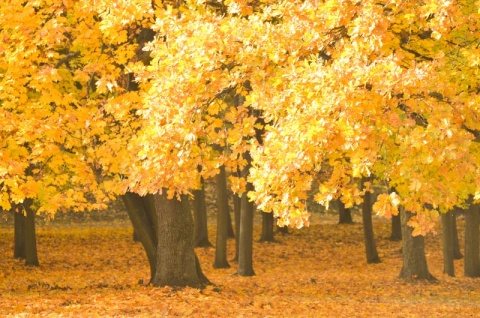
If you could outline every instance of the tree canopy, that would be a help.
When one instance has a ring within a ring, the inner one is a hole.
[[[248,179],[256,188],[248,194],[262,210],[275,213],[280,223],[300,227],[309,221],[305,201],[312,190],[318,202],[327,206],[332,199],[341,198],[347,207],[360,202],[365,189],[359,189],[359,177],[375,175],[377,182],[392,190],[379,197],[374,209],[387,217],[396,213],[399,203],[416,215],[410,222],[418,235],[428,232],[439,213],[465,204],[470,197],[480,198],[478,128],[479,2],[470,1],[344,1],[332,0],[242,1],[92,1],[37,1],[7,2],[0,9],[0,132],[3,140],[0,155],[0,206],[5,209],[28,198],[34,198],[40,211],[53,214],[61,208],[86,209],[99,208],[115,195],[129,190],[142,194],[166,191],[170,197],[188,193],[199,186],[200,177],[214,176],[222,163],[233,170],[247,165],[241,154],[250,151],[254,163]],[[246,180],[231,177],[233,190],[244,192]],[[264,133],[261,144],[254,134],[261,129]]]

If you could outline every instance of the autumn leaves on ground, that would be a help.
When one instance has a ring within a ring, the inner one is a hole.
[[[149,275],[148,263],[141,245],[132,241],[132,230],[128,221],[75,223],[67,225],[53,222],[38,228],[38,244],[41,267],[24,267],[23,261],[13,260],[13,232],[11,227],[3,226],[0,230],[0,316],[101,316],[132,316],[255,317],[472,317],[478,316],[480,293],[478,280],[462,277],[451,278],[443,274],[440,236],[427,236],[426,251],[431,272],[439,279],[437,283],[416,282],[408,283],[397,279],[401,266],[401,243],[389,241],[390,224],[382,219],[375,220],[375,228],[381,263],[369,265],[365,261],[361,220],[355,219],[355,225],[338,225],[335,217],[314,213],[311,227],[292,231],[287,235],[276,233],[276,243],[260,243],[256,240],[254,247],[254,266],[256,277],[240,277],[235,275],[236,263],[231,260],[229,269],[213,269],[214,248],[197,248],[196,252],[200,259],[204,272],[215,285],[202,290],[190,288],[175,290],[169,287],[157,288],[146,285]],[[229,241],[230,261],[234,256],[234,240]],[[456,262],[457,273],[462,273],[463,260]],[[210,241],[214,242],[215,227],[210,226]],[[256,225],[255,238],[260,236],[260,224]],[[463,222],[460,217],[460,235],[463,236]]]

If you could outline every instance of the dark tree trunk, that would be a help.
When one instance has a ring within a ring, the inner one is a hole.
[[[240,239],[239,238],[240,228],[240,224],[241,204],[241,197],[235,194],[233,197],[234,214],[235,222],[235,230],[236,234],[235,239],[235,256],[234,261],[238,261],[239,249],[239,243]]]
[[[230,266],[227,260],[227,248],[228,228],[231,227],[231,221],[229,225],[229,217],[230,213],[229,209],[225,167],[222,165],[219,173],[216,177],[217,191],[217,226],[216,239],[215,258],[213,266],[215,268],[229,268]]]
[[[25,245],[25,232],[26,216],[21,212],[14,212],[14,258],[24,259],[26,258]]]
[[[467,277],[480,277],[480,265],[479,244],[480,234],[479,230],[480,220],[480,216],[479,205],[475,204],[471,204],[469,208],[465,212],[465,251],[464,274]]]
[[[227,237],[232,239],[236,238],[235,236],[235,232],[233,228],[232,220],[230,212],[229,212],[227,216],[228,219],[227,224]],[[228,203],[228,188],[227,190],[227,205]]]
[[[336,202],[338,202],[339,218],[339,224],[353,224],[353,218],[352,220],[351,210],[345,207],[345,205],[340,199]]]
[[[374,236],[372,217],[372,206],[371,193],[367,191],[364,195],[364,200],[362,206],[362,213],[363,225],[364,237],[366,252],[367,264],[375,263],[379,263],[380,261],[376,248]],[[369,178],[362,178],[362,186],[363,188],[363,183],[369,181]]]
[[[453,222],[454,215],[451,211],[441,215],[442,229],[442,246],[443,254],[444,272],[450,276],[455,276],[454,271],[454,251]]]
[[[281,227],[277,226],[277,232],[278,232],[282,234],[289,234],[289,230],[288,226],[285,226]]]
[[[273,213],[270,213],[262,212],[262,231],[261,235],[260,242],[274,242],[274,218]]]
[[[207,218],[207,214],[205,198],[204,180],[201,177],[201,189],[195,190],[193,191],[194,201],[194,247],[209,247],[212,245],[209,241],[208,235]]]
[[[150,275],[151,273],[150,281],[155,276],[157,256],[156,254],[157,238],[157,231],[155,210],[151,203],[153,200],[153,195],[147,195],[147,197],[142,197],[135,193],[127,192],[122,198],[133,227],[136,234],[146,253],[150,268]]]
[[[203,287],[210,282],[203,274],[201,270],[200,265],[194,251],[194,228],[193,219],[191,214],[186,196],[182,196],[181,201],[176,198],[168,199],[165,188],[161,194],[154,195],[158,225],[157,265],[155,275],[152,281],[153,286]]]
[[[254,208],[253,202],[250,202],[247,196],[248,192],[254,190],[253,185],[248,181],[246,187],[246,192],[243,193],[241,197],[240,229],[239,236],[239,246],[238,269],[237,273],[241,276],[251,276],[255,275],[253,268],[253,230]],[[242,177],[246,179],[248,175],[251,164],[251,158],[249,153],[247,151],[245,157],[247,164],[242,171]]]
[[[418,279],[425,280],[436,280],[429,272],[426,259],[424,247],[424,236],[412,236],[413,228],[407,225],[407,223],[412,215],[409,211],[406,211],[401,207],[401,218],[402,230],[403,246],[402,250],[403,256],[403,265],[399,277],[407,281],[410,281]]]
[[[392,241],[401,241],[402,239],[402,234],[401,219],[400,214],[396,215],[392,215],[391,224],[391,235],[389,239]]]
[[[453,212],[452,224],[453,232],[453,241],[454,239],[453,248],[453,256],[455,260],[458,260],[463,258],[463,256],[461,252],[459,238],[458,234],[457,219],[458,212],[461,211],[459,208],[455,208]]]
[[[36,239],[35,226],[35,212],[31,206],[33,203],[32,199],[26,199],[24,202],[24,208],[26,212],[25,227],[25,264],[29,266],[39,266],[37,251]]]

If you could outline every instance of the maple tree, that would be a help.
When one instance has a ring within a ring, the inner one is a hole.
[[[360,203],[373,182],[358,183],[360,178],[375,175],[375,182],[396,190],[379,196],[373,210],[389,218],[401,204],[412,217],[403,221],[413,228],[413,235],[424,235],[433,230],[439,212],[447,212],[455,206],[465,206],[480,196],[478,172],[478,93],[478,3],[471,1],[372,1],[281,1],[250,2],[231,0],[216,4],[203,1],[86,1],[82,2],[45,0],[10,4],[1,7],[0,77],[1,129],[3,148],[0,159],[1,207],[6,209],[32,198],[39,213],[55,214],[58,210],[71,209],[79,211],[101,208],[117,194],[134,193],[143,196],[153,193],[157,221],[172,229],[180,223],[190,227],[184,199],[201,186],[201,179],[214,177],[222,166],[242,174],[229,176],[234,191],[243,196],[240,220],[251,227],[253,204],[277,217],[280,225],[302,226],[308,224],[307,193],[315,187],[315,199],[328,207],[330,200],[340,198],[347,208]],[[247,259],[240,257],[241,273],[251,274],[251,234],[238,248],[246,251]],[[195,271],[193,249],[188,232],[184,234],[190,272]],[[157,245],[172,248],[158,230]]]

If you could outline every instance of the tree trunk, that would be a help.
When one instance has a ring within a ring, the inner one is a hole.
[[[441,215],[442,229],[442,246],[443,254],[444,272],[450,276],[455,277],[454,270],[454,259],[453,250],[454,246],[453,229],[453,221],[454,215],[452,211],[447,212]]]
[[[273,213],[270,213],[262,212],[262,231],[261,235],[260,242],[274,242],[274,218]]]
[[[254,207],[253,202],[250,202],[247,196],[248,192],[254,190],[253,185],[247,181],[246,190],[242,195],[241,200],[240,224],[239,241],[238,274],[241,276],[251,276],[255,275],[253,268],[253,229]],[[246,179],[248,175],[251,164],[251,158],[249,153],[246,152],[245,157],[247,164],[242,171],[242,177]]]
[[[453,241],[454,239],[453,248],[453,256],[455,260],[458,260],[463,258],[463,256],[461,252],[459,239],[458,232],[457,221],[457,217],[458,213],[460,210],[459,208],[455,208],[453,212],[452,224],[453,232]]]
[[[231,215],[230,212],[229,212],[227,216],[228,219],[227,224],[227,237],[231,239],[237,238],[235,236],[235,232],[233,228]],[[228,188],[227,190],[227,205],[228,203]]]
[[[154,195],[154,199],[158,222],[157,251],[157,264],[155,275],[152,281],[153,286],[202,287],[209,283],[201,270],[200,265],[194,251],[194,228],[193,219],[191,214],[186,196],[182,196],[181,201],[176,198],[168,199],[165,188],[161,194]]]
[[[345,205],[340,199],[336,202],[338,202],[339,218],[339,224],[353,224],[353,218],[352,220],[351,210],[347,208],[345,208]]]
[[[39,266],[37,251],[36,239],[35,226],[35,212],[32,208],[33,200],[31,199],[26,199],[24,202],[24,208],[26,212],[25,225],[25,264],[29,266]]]
[[[402,239],[402,229],[401,225],[400,214],[396,215],[392,215],[391,224],[391,235],[389,239],[392,241],[401,241]]]
[[[157,242],[157,231],[155,211],[150,202],[154,200],[152,195],[147,195],[147,197],[142,197],[135,193],[127,192],[122,198],[133,227],[136,234],[146,253],[150,268],[150,282],[155,275],[157,256],[156,250]]]
[[[194,201],[194,238],[194,247],[209,247],[212,245],[209,241],[208,235],[207,218],[207,214],[205,198],[204,180],[201,177],[201,189],[195,190],[193,191]]]
[[[402,248],[403,256],[403,265],[399,277],[407,281],[412,281],[417,279],[430,280],[436,280],[429,272],[426,259],[424,247],[424,236],[412,236],[413,229],[407,225],[407,223],[413,214],[401,208],[401,223],[402,227],[403,249]]]
[[[239,238],[240,228],[240,224],[241,204],[241,197],[235,194],[233,197],[234,212],[235,224],[235,234],[236,232],[235,241],[235,256],[234,261],[238,261],[239,249],[239,244],[240,240]]]
[[[367,191],[364,195],[364,200],[362,206],[362,213],[363,225],[364,237],[366,252],[367,264],[375,263],[379,263],[380,261],[376,248],[374,236],[372,217],[372,206],[371,193]],[[369,181],[369,178],[362,178],[362,186],[363,188],[363,183]]]
[[[279,227],[277,224],[277,232],[281,233],[282,234],[289,234],[289,230],[288,226]]]
[[[480,277],[480,267],[479,244],[479,234],[480,236],[479,228],[480,222],[479,205],[475,204],[471,204],[469,208],[465,212],[465,251],[464,274],[467,277]]]
[[[14,258],[24,259],[26,258],[25,245],[25,232],[26,216],[21,212],[16,212],[12,208],[14,215]]]
[[[228,217],[230,214],[228,202],[228,198],[225,167],[221,165],[219,174],[216,176],[217,192],[217,226],[216,239],[215,258],[213,266],[215,268],[228,268],[230,267],[227,260],[227,248],[228,228],[231,224]]]

